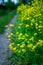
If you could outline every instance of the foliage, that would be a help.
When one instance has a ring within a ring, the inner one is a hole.
[[[6,13],[4,10],[0,9],[0,16],[7,14]]]
[[[13,2],[9,1],[6,3],[6,5],[7,9],[11,9],[11,10],[15,8],[15,6]]]
[[[11,37],[11,42],[9,46],[12,51],[13,49],[14,55],[12,55],[12,57],[14,60],[16,56],[16,61],[15,59],[12,63],[12,65],[41,65],[43,61],[43,9],[42,5],[43,5],[41,1],[40,2],[36,1],[37,2],[32,3],[32,6],[28,5],[26,5],[22,4],[22,5],[18,7],[18,15],[17,19],[16,24],[14,27],[13,31],[12,35],[13,34]]]
[[[16,12],[16,10],[12,12],[9,13],[11,14],[8,14],[2,17],[0,17],[0,33],[3,33],[5,28],[5,24],[6,26],[10,21]]]

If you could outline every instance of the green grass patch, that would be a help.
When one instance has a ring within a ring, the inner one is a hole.
[[[5,26],[6,25],[10,22],[13,16],[15,15],[16,11],[16,10],[12,12],[11,13],[4,16],[0,17],[0,34],[4,32]]]

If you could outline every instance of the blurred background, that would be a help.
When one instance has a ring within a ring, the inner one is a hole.
[[[0,0],[0,16],[7,14],[11,11],[16,9],[20,4],[24,3],[25,4],[29,2],[31,0]]]

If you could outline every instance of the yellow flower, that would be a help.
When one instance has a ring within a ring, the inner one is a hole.
[[[25,53],[27,51],[25,49],[21,49],[23,50],[21,51]]]
[[[28,44],[27,46],[28,48],[32,48],[33,44]]]
[[[38,25],[38,23],[35,23],[36,28]]]
[[[9,45],[9,47],[12,51],[13,47]]]
[[[29,18],[28,16],[27,20],[31,19]]]
[[[26,24],[25,26],[26,28],[29,27],[29,24]]]
[[[9,38],[8,40],[10,41],[12,39]]]
[[[41,29],[38,29],[39,32]]]
[[[10,24],[10,27],[14,27],[14,24]]]
[[[43,26],[38,26],[38,28],[43,28]]]
[[[35,44],[32,48],[33,52],[35,50],[37,46]]]
[[[41,23],[42,23],[42,21],[38,21]]]
[[[20,33],[19,36],[22,36],[24,34]]]
[[[19,46],[21,47],[19,48],[24,48],[25,46],[25,44],[23,44]]]
[[[38,34],[36,33],[34,33],[34,36]]]
[[[8,39],[9,38],[12,36],[8,35]]]
[[[34,41],[34,37],[32,37],[28,40],[30,40]]]
[[[18,53],[22,52],[20,51],[19,49]]]
[[[33,23],[36,21],[33,19],[30,21]]]
[[[42,15],[39,13],[38,12],[35,16],[35,17],[40,16]]]
[[[12,51],[13,48],[13,44],[15,43],[10,43],[9,47]]]
[[[37,43],[37,47],[38,45],[42,46],[43,41],[41,40],[40,39]]]
[[[15,47],[11,50],[16,51],[17,48]]]
[[[28,37],[30,35],[26,34],[24,35]]]
[[[19,34],[19,32],[16,32],[16,34]]]
[[[32,21],[31,23],[31,27],[33,25]]]
[[[13,33],[9,33],[12,35],[13,35]]]
[[[20,44],[17,44],[17,46],[20,46]]]

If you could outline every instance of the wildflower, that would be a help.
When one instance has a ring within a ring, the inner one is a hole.
[[[10,43],[9,47],[12,51],[13,48],[13,44],[15,43]]]
[[[28,37],[30,35],[26,34],[24,35]]]
[[[38,29],[39,32],[41,29]]]
[[[42,46],[43,41],[41,40],[39,40],[37,44],[38,45]]]
[[[18,50],[18,54],[19,53],[22,51]]]
[[[14,24],[10,24],[10,27],[14,27]]]
[[[22,36],[24,34],[20,33],[19,36]]]
[[[36,28],[38,25],[38,23],[35,23]]]
[[[30,21],[33,23],[36,21],[33,19]]]
[[[27,18],[28,21],[30,18]]]
[[[38,26],[38,28],[42,28],[43,26]]]
[[[21,49],[23,50],[21,51],[25,53],[27,51],[25,49]]]
[[[32,48],[33,44],[28,44],[27,46],[28,48]]]
[[[19,34],[19,32],[16,32],[16,34]]]
[[[32,37],[28,40],[30,40],[34,41],[34,37]]]
[[[17,48],[15,47],[11,50],[16,51]]]
[[[9,41],[12,39],[8,38]]]
[[[12,51],[12,46],[10,44],[9,46]]]
[[[21,47],[19,48],[24,48],[25,46],[25,44],[23,44],[19,46]]]
[[[31,23],[31,27],[33,25],[32,21]]]
[[[20,46],[20,44],[17,44],[17,46]]]
[[[42,15],[39,13],[38,12],[35,16],[35,17],[40,16]]]
[[[36,33],[34,33],[34,36],[38,34]]]
[[[39,23],[42,23],[42,21],[39,21]]]
[[[33,52],[36,48],[36,45],[35,44],[32,48]]]
[[[26,28],[29,27],[29,24],[26,24],[25,26]]]
[[[13,35],[13,33],[9,33],[12,35]]]
[[[12,36],[8,35],[8,39],[9,38]]]

